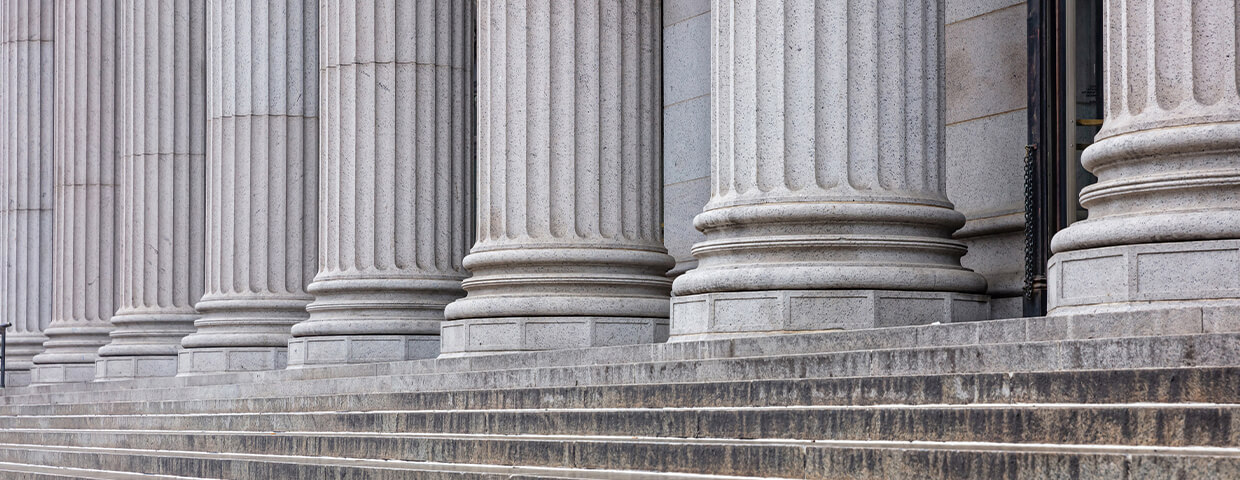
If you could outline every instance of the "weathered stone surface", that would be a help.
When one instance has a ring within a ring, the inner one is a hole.
[[[135,0],[121,5],[123,94],[125,118],[121,184],[122,266],[118,288],[118,308],[113,320],[112,341],[99,350],[97,379],[109,379],[175,375],[180,338],[193,331],[193,321],[198,315],[193,307],[203,292],[205,173],[205,99],[206,95],[205,2],[181,2],[173,0]]]
[[[473,222],[470,201],[474,187],[470,164],[474,156],[472,68],[474,2],[435,0],[387,2],[327,2],[321,14],[322,144],[320,196],[320,268],[309,289],[315,299],[309,306],[309,319],[294,326],[289,347],[289,366],[361,363],[435,357],[439,352],[439,335],[444,306],[463,294],[460,282],[467,275],[460,262],[468,251]]]
[[[949,236],[965,222],[945,196],[943,125],[942,4],[934,1],[894,3],[886,7],[867,1],[848,2],[848,8],[827,9],[810,0],[786,2],[715,2],[711,11],[715,32],[712,108],[712,197],[694,224],[707,238],[693,248],[699,267],[675,279],[673,306],[673,340],[776,330],[757,326],[782,324],[798,331],[840,327],[831,320],[847,310],[864,319],[887,317],[880,304],[831,308],[821,324],[795,324],[786,318],[793,308],[772,308],[769,298],[780,291],[835,290],[917,291],[973,295],[986,291],[983,277],[959,265],[966,248]],[[944,308],[912,321],[928,323],[987,318],[986,309],[976,309],[961,317]],[[724,293],[737,295],[724,316],[746,317],[738,322],[714,317],[718,310],[691,307]],[[768,292],[745,300],[740,292]],[[876,324],[847,321],[853,329]]]
[[[662,245],[661,204],[661,26],[657,1],[583,3],[493,0],[479,3],[478,43],[479,86],[477,242],[464,263],[474,275],[463,283],[468,296],[447,306],[441,353],[448,357],[492,352],[656,342],[666,338],[669,282],[664,276],[674,263]]]
[[[1089,219],[1072,225],[1055,236],[1049,270],[1050,312],[1055,315],[1086,311],[1172,308],[1181,306],[1240,305],[1240,107],[1236,69],[1231,59],[1237,55],[1237,9],[1234,3],[1208,0],[1188,9],[1173,4],[1123,0],[1105,9],[1105,121],[1095,143],[1084,151],[1081,163],[1100,180],[1082,191],[1081,204],[1089,209]],[[1176,34],[1165,32],[1173,24]]]
[[[207,7],[207,50],[208,56],[206,242],[205,292],[195,307],[203,316],[195,321],[196,331],[183,339],[178,368],[180,374],[242,370],[265,370],[285,368],[291,325],[308,317],[305,309],[312,297],[304,290],[316,271],[318,223],[318,2],[290,0],[241,1],[210,0]]]
[[[120,151],[123,140],[123,105],[119,99],[123,88],[119,55],[120,13],[114,0],[58,0],[56,55],[56,197],[53,306],[45,352],[36,357],[35,381],[41,383],[85,381],[96,377],[97,350],[109,342],[110,320],[116,308],[116,287],[121,266],[118,184],[120,173]]]
[[[13,324],[8,333],[8,378],[15,386],[31,382],[32,358],[43,350],[43,344],[47,339],[44,333],[52,316],[53,256],[53,191],[54,41],[55,31],[53,0],[6,0],[0,3],[0,203],[0,324]]]

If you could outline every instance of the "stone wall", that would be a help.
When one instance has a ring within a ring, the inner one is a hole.
[[[981,273],[987,278],[992,318],[1021,317],[1021,292],[1023,277],[1023,160],[1026,141],[1026,3],[1012,0],[947,0],[945,15],[946,114],[948,197],[969,221],[954,236],[968,245],[970,251],[962,260],[963,265]]]
[[[693,219],[707,202],[710,195],[710,7],[710,0],[667,0],[663,8],[664,94],[663,103],[664,125],[664,239],[666,247],[677,263],[671,274],[677,275],[695,266],[697,262],[690,254],[690,247],[704,237],[693,226]]]

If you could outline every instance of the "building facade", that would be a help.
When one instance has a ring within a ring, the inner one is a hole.
[[[358,2],[230,2],[12,0],[4,2],[4,262],[0,303],[9,327],[9,382],[51,383],[403,360],[509,352],[1011,318],[1029,314],[1027,256],[1041,254],[1049,315],[1235,306],[1238,290],[1237,162],[1229,128],[1240,112],[1234,69],[1234,8],[1211,1],[1190,12],[1173,5],[1079,0],[1060,5],[1047,48],[1068,45],[1056,58],[1029,47],[1026,3],[965,1],[873,2]],[[1032,242],[1035,212],[1056,207],[1028,183],[1026,157],[1051,164],[1033,174],[1084,207],[1057,221],[1049,247]],[[1055,143],[1035,135],[1030,118],[1066,139]],[[1046,83],[1069,93],[1028,96]],[[1067,144],[1080,155],[1035,153]],[[1053,59],[1046,72],[1029,55]]]

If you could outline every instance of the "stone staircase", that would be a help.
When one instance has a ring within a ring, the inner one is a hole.
[[[1240,334],[1197,316],[1042,318],[519,354],[266,372],[13,388],[0,397],[0,478],[490,479],[495,478],[625,479],[782,478],[864,479],[1015,478],[1154,479],[1240,478]]]

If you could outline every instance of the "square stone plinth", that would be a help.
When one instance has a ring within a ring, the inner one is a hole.
[[[673,297],[670,341],[688,341],[753,335],[849,329],[876,328],[983,320],[989,317],[988,296],[943,292],[882,291],[876,290],[773,290],[765,291],[712,293]]]
[[[148,377],[165,377],[177,375],[177,358],[173,356],[162,355],[160,356],[130,356],[100,357],[95,364],[96,371],[94,376],[98,380],[117,380]]]
[[[289,368],[296,368],[304,366],[386,362],[391,362],[433,358],[439,354],[440,340],[439,335],[340,335],[338,336],[316,336],[292,338],[289,343]]]
[[[181,350],[178,355],[177,375],[188,375],[209,373],[276,370],[284,369],[287,364],[287,348],[271,347],[206,347]]]
[[[583,317],[514,317],[471,319],[444,322],[442,329],[442,357],[455,357],[526,351],[552,350],[664,342],[668,335],[668,318],[628,317]]]

